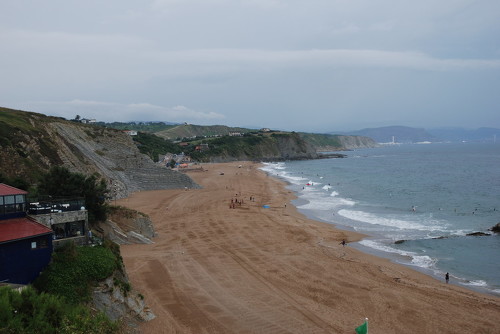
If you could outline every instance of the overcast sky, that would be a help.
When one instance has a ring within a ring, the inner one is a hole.
[[[77,115],[102,121],[164,121],[279,129],[293,131],[327,132],[393,125],[431,128],[444,126],[479,127],[500,127],[500,0],[302,0],[88,0],[84,1],[62,0],[39,1],[0,0],[0,106],[71,118]]]

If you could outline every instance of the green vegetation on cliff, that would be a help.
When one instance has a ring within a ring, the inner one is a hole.
[[[178,125],[161,131],[155,132],[156,135],[166,139],[175,140],[180,140],[188,138],[203,137],[210,137],[225,136],[235,132],[243,134],[251,132],[255,132],[255,130],[237,127],[230,127],[222,125],[218,125],[204,126],[188,124],[184,124],[182,125]]]
[[[73,173],[64,167],[54,166],[48,172],[43,174],[38,181],[38,186],[34,195],[44,198],[48,197],[53,199],[62,198],[73,198],[80,197],[85,200],[85,206],[88,211],[89,218],[89,222],[102,221],[106,219],[106,199],[109,192],[106,182],[96,174],[86,176],[80,173]]]
[[[90,301],[91,295],[91,288],[97,281],[102,280],[112,275],[114,271],[121,268],[121,259],[110,247],[112,246],[77,247],[72,243],[68,243],[53,254],[52,261],[49,265],[35,281],[34,285],[38,290],[64,297],[67,302],[75,304],[82,303]]]
[[[271,146],[270,140],[261,136],[251,136],[239,137],[225,136],[204,141],[210,144],[209,145],[210,149],[204,152],[188,151],[192,158],[198,161],[204,162],[209,161],[211,157],[235,158],[242,157],[246,157],[250,159],[254,158],[258,158],[261,151],[262,146]],[[191,145],[191,151],[193,148]]]
[[[0,333],[11,334],[23,333],[26,334],[51,334],[55,333],[64,334],[107,334],[115,333],[118,329],[118,325],[107,318],[103,313],[93,311],[89,308],[82,305],[76,305],[68,303],[62,297],[43,292],[40,293],[30,286],[19,292],[8,287],[0,287]]]
[[[177,124],[168,124],[164,122],[114,122],[108,123],[102,122],[98,122],[97,125],[120,130],[134,130],[140,132],[153,133],[166,130],[178,126]]]
[[[143,132],[139,132],[137,136],[133,136],[134,141],[138,147],[140,152],[149,156],[153,161],[158,162],[158,156],[162,154],[171,153],[177,154],[182,152],[182,148],[178,145],[173,143],[170,141],[160,137],[153,134]]]
[[[121,258],[117,252],[116,245],[107,242],[105,246],[87,247],[76,247],[73,243],[69,243],[55,252],[51,263],[35,281],[33,286],[29,286],[20,292],[13,290],[9,287],[0,287],[0,333],[34,333],[38,334],[67,333],[115,333],[118,329],[118,324],[109,320],[104,314],[91,309],[87,304],[91,299],[91,289],[96,282],[111,276],[116,271],[122,268]]]
[[[45,124],[57,118],[45,116],[45,115],[3,108],[0,108],[0,148],[2,152],[0,155],[0,165],[2,168],[2,174],[6,177],[14,178],[20,176],[29,181],[32,181],[39,176],[47,164],[63,164],[57,153],[57,148],[55,144],[47,133]],[[33,150],[33,146],[37,146],[37,150]],[[28,138],[36,138],[36,140],[31,140]]]
[[[300,133],[301,138],[315,147],[331,147],[335,148],[342,149],[342,144],[337,135],[321,134],[304,133]]]
[[[193,151],[193,144],[188,151],[193,159],[202,162],[214,161],[245,160],[272,160],[295,159],[308,159],[316,157],[316,153],[314,149],[301,139],[297,133],[290,133],[286,132],[280,133],[275,132],[269,133],[247,134],[243,136],[224,136],[201,141],[209,144],[209,149],[204,151]]]

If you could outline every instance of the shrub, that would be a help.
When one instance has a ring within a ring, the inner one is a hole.
[[[52,262],[34,283],[35,287],[41,291],[52,293],[63,297],[69,302],[75,304],[88,301],[91,298],[90,291],[91,286],[97,282],[111,276],[113,272],[121,267],[121,263],[113,251],[109,248],[101,246],[91,247],[76,247],[71,243],[54,253]]]
[[[116,323],[112,322],[102,313],[93,313],[87,308],[83,306],[67,304],[63,298],[46,293],[39,293],[29,286],[20,292],[4,286],[0,288],[0,333],[24,333],[28,334],[35,333],[40,334],[65,333],[115,333],[118,327]]]

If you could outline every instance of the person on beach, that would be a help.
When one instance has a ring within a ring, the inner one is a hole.
[[[445,280],[448,285],[449,279],[449,274],[448,271],[445,275]]]
[[[345,240],[346,239],[343,239],[340,244],[344,247],[345,247],[346,243],[347,244]]]

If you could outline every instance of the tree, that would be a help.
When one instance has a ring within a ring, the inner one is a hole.
[[[87,176],[80,173],[72,173],[67,168],[59,166],[54,166],[46,174],[42,175],[41,179],[38,185],[38,194],[58,198],[83,197],[85,201],[85,205],[89,214],[89,222],[101,221],[106,219],[106,205],[105,200],[109,192],[105,180],[101,179],[98,174],[94,174]]]
[[[118,324],[109,320],[103,313],[94,311],[84,305],[77,305],[68,303],[65,299],[59,296],[43,292],[39,293],[32,286],[28,286],[20,292],[6,286],[0,288],[0,333],[50,334],[57,333],[65,334],[88,333],[102,334],[118,332]]]
[[[171,168],[175,168],[176,162],[174,159],[171,159],[168,164],[169,167]]]

